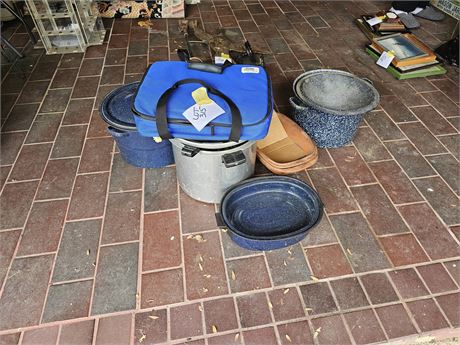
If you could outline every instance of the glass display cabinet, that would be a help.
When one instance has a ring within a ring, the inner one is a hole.
[[[105,32],[102,21],[97,15],[97,9],[95,1],[85,0],[27,0],[27,5],[40,37],[39,46],[43,46],[48,54],[80,52],[84,52],[87,46],[100,44],[104,41]]]

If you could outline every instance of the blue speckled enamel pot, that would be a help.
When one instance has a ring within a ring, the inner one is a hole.
[[[323,214],[323,205],[318,195],[312,187],[302,181],[291,177],[279,176],[270,176],[253,178],[242,182],[231,188],[223,197],[220,206],[220,214],[216,215],[219,226],[227,228],[230,238],[238,245],[249,250],[274,250],[292,245],[302,240],[314,226],[320,222]]]
[[[294,82],[293,86],[296,97],[289,98],[292,109],[292,117],[309,135],[314,140],[318,147],[328,148],[344,146],[352,140],[364,115],[376,107],[379,102],[379,94],[369,80],[359,78],[350,73],[337,70],[321,69],[307,72],[299,76]]]
[[[103,120],[109,125],[107,130],[112,136],[116,143],[122,158],[128,163],[134,166],[144,168],[160,168],[174,163],[173,150],[170,142],[167,140],[157,143],[151,138],[141,136],[136,129],[133,113],[131,109],[132,98],[136,91],[139,83],[135,82],[115,89],[108,94],[104,99],[100,107],[100,114]]]

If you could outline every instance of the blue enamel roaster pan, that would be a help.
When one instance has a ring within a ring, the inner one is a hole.
[[[271,250],[286,247],[301,241],[314,226],[318,224],[322,217],[323,211],[323,205],[317,193],[309,185],[295,178],[278,176],[269,176],[249,179],[233,187],[223,196],[220,206],[220,212],[217,216],[219,226],[227,228],[231,239],[238,245],[249,250]]]

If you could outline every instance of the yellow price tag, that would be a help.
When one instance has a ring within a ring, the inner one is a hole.
[[[221,57],[225,59],[230,60],[230,55],[229,54],[221,53]]]
[[[213,101],[208,96],[206,88],[202,87],[199,88],[192,92],[192,96],[196,103],[196,104],[200,105],[204,105],[213,103]]]
[[[162,142],[162,138],[160,137],[153,137],[153,140],[157,143],[158,143]]]
[[[391,50],[386,53],[390,56],[395,56],[395,52],[392,50]]]

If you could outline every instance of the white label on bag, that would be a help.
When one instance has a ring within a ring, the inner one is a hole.
[[[373,17],[375,18],[372,18],[368,20],[367,19],[367,23],[371,26],[377,25],[378,24],[382,22],[382,19],[378,17]]]
[[[241,70],[242,73],[252,73],[256,74],[260,73],[260,69],[257,67],[242,67]]]
[[[188,108],[183,114],[198,131],[200,131],[210,122],[217,117],[225,112],[217,103],[213,102],[208,104],[196,104]]]
[[[395,56],[389,52],[383,52],[379,58],[376,63],[380,66],[386,69],[387,68],[388,68]]]
[[[217,64],[221,65],[225,63],[227,61],[229,61],[231,64],[232,60],[230,58],[218,56],[215,56],[215,64]]]

